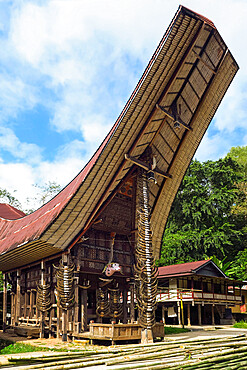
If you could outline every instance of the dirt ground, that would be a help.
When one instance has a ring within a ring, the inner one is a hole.
[[[170,335],[166,335],[164,339],[167,340],[177,340],[175,339],[184,340],[189,340],[204,339],[210,337],[214,338],[217,337],[233,336],[247,334],[247,329],[237,329],[230,326],[221,326],[216,327],[208,326],[202,327],[204,326],[196,326],[187,328],[191,331],[184,333]],[[88,340],[76,340],[72,341],[64,342],[60,339],[52,338],[51,339],[39,338],[36,339],[32,338],[21,337],[14,334],[8,333],[4,333],[0,330],[0,339],[7,340],[14,342],[21,342],[35,346],[41,347],[47,347],[51,349],[55,348],[58,349],[82,349],[86,346],[88,350],[90,346]]]
[[[86,345],[88,349],[90,347],[93,347],[89,345],[89,341],[82,341],[84,340],[76,341],[76,340],[72,342],[73,341],[64,342],[63,343],[61,339],[53,338],[49,339],[45,338],[29,338],[18,336],[14,334],[10,333],[4,333],[0,330],[0,340],[8,340],[14,342],[20,342],[34,346],[41,347],[41,351],[43,346],[52,349],[62,349],[62,350],[66,349],[70,350],[71,349],[81,349],[85,348]]]

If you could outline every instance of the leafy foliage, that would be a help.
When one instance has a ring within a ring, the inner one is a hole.
[[[17,198],[16,198],[9,192],[5,189],[0,188],[0,203],[7,203],[19,209],[21,209],[22,208],[20,203]]]
[[[232,212],[233,205],[240,201],[242,194],[237,185],[243,178],[240,165],[228,155],[226,158],[215,161],[209,161],[202,163],[196,160],[192,162],[185,176],[182,184],[174,201],[169,217],[164,235],[159,265],[166,265],[204,259],[214,255],[220,260],[225,260],[225,256],[229,260],[244,248],[243,222],[242,218]]]
[[[238,322],[233,325],[234,328],[238,328],[247,329],[247,322],[243,320],[242,320]]]
[[[210,258],[216,265],[217,266],[227,275],[228,275],[230,270],[229,269],[232,264],[232,261],[225,262],[225,260],[228,258],[226,257],[225,256],[223,260],[219,260],[215,255],[213,256],[210,257]]]
[[[53,181],[49,181],[49,182],[42,186],[37,184],[35,186],[38,190],[39,192],[37,196],[33,198],[29,199],[28,197],[27,202],[33,201],[31,202],[34,203],[38,204],[38,206],[41,206],[48,202],[50,199],[57,195],[57,193],[61,191],[61,187],[60,185]],[[28,210],[26,210],[26,213],[30,213],[34,211],[34,209],[32,208]]]

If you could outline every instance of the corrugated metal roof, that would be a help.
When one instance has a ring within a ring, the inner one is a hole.
[[[11,220],[13,220],[21,218],[25,216],[27,215],[23,212],[19,210],[11,205],[3,203],[0,203],[0,218]]]
[[[150,199],[151,219],[153,230],[153,240],[156,256],[159,255],[162,236],[171,205],[187,168],[212,118],[234,76],[238,70],[238,66],[212,22],[201,16],[183,7],[179,7],[178,11],[157,48],[135,89],[113,127],[95,154],[78,176],[53,199],[35,212],[19,220],[0,220],[0,253],[4,254],[4,260],[0,254],[0,269],[4,270],[17,267],[19,262],[7,258],[9,253],[17,248],[25,255],[24,245],[39,240],[47,244],[47,253],[54,254],[54,249],[62,251],[71,245],[82,231],[87,229],[99,215],[102,207],[133,167],[133,163],[125,159],[125,153],[138,159],[148,146],[152,146],[152,151],[156,158],[159,169],[172,175],[172,179],[157,178],[157,183],[151,186]],[[175,104],[181,121],[185,123],[177,131],[170,116]],[[38,248],[33,250],[33,262],[41,257]]]
[[[174,275],[178,276],[189,275],[194,273],[200,268],[205,265],[207,265],[210,261],[210,259],[206,260],[192,262],[179,264],[173,265],[163,266],[158,268],[159,273],[159,277],[164,277]]]

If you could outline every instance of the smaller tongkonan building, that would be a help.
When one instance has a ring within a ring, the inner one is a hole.
[[[162,321],[167,324],[202,325],[221,325],[232,324],[234,320],[232,313],[238,310],[242,303],[242,282],[233,280],[227,277],[221,269],[211,260],[198,261],[167,266],[159,267],[158,284],[158,293],[157,297],[158,307],[157,315],[162,315]]]
[[[137,85],[111,130],[91,159],[76,177],[55,197],[35,212],[25,216],[16,214],[15,219],[3,215],[0,219],[0,268],[4,273],[3,327],[5,331],[7,325],[23,333],[56,336],[66,340],[68,336],[98,339],[141,339],[145,341],[152,341],[153,336],[162,336],[162,328],[156,324],[155,313],[157,289],[157,270],[154,260],[159,257],[163,233],[172,203],[180,184],[194,154],[227,89],[238,70],[238,66],[213,23],[206,18],[186,8],[180,6],[149,62]],[[11,318],[7,323],[7,286],[11,286]]]

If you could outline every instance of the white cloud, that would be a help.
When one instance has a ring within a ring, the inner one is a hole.
[[[213,136],[209,136],[208,132],[206,132],[195,154],[194,158],[202,162],[209,160],[216,160],[220,157],[224,157],[227,153],[229,150],[229,144],[227,135],[222,137],[221,133],[214,134]]]
[[[32,143],[28,144],[30,143],[20,142],[20,141],[11,129],[4,127],[0,127],[0,150],[4,150],[7,151],[13,156],[18,159],[25,159],[27,163],[39,163],[41,159],[41,149],[36,145]]]
[[[10,18],[7,20],[0,16],[0,28],[6,33],[0,40],[1,55],[0,94],[1,123],[0,140],[0,148],[12,154],[20,163],[7,163],[1,151],[0,166],[0,187],[5,187],[9,190],[18,188],[18,193],[23,203],[31,190],[31,184],[43,184],[49,181],[55,181],[63,186],[73,178],[104,138],[126,101],[179,5],[179,1],[157,0],[61,0],[31,1],[15,2],[9,9]],[[246,98],[247,70],[246,66],[247,50],[243,45],[246,28],[247,2],[243,0],[184,0],[184,5],[209,18],[214,22],[241,67],[239,74],[226,96],[212,124],[214,132],[205,136],[196,156],[199,160],[215,159],[227,153],[231,146],[231,138],[240,129],[244,130],[246,125]],[[18,125],[18,115],[22,112],[34,109],[40,103],[50,112],[50,129],[56,131],[62,136],[69,132],[76,133],[78,139],[66,144],[54,143],[53,157],[45,161],[42,157],[42,150],[34,143],[21,142],[14,131],[13,121]],[[13,172],[24,174],[19,184]]]
[[[17,113],[26,109],[32,109],[37,102],[36,90],[33,86],[28,84],[19,77],[10,76],[6,73],[2,73],[0,76],[0,106],[1,112],[0,121],[5,120],[10,117],[16,117]]]

